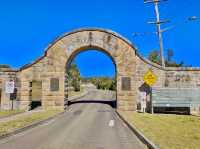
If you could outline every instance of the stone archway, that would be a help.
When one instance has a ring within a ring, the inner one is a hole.
[[[108,54],[114,61],[116,66],[117,72],[116,77],[117,75],[117,104],[119,109],[126,110],[135,110],[135,87],[134,83],[135,65],[135,51],[124,39],[112,32],[103,30],[92,29],[79,30],[68,34],[57,40],[47,51],[47,58],[49,63],[48,70],[52,70],[55,74],[57,74],[60,81],[61,86],[64,86],[63,81],[64,83],[63,77],[65,64],[75,55],[79,52],[84,50],[88,48],[96,48]],[[64,89],[64,87],[60,87],[60,93],[63,101],[63,93],[61,93]],[[59,105],[59,101],[54,102]],[[54,78],[56,75],[51,76]],[[48,100],[47,98],[43,100]],[[53,94],[55,93],[50,93]]]
[[[84,50],[88,48],[95,48],[100,50],[104,52],[110,56],[114,62],[116,66],[117,92],[117,108],[121,110],[136,110],[136,83],[135,79],[136,65],[136,52],[134,47],[125,39],[119,35],[111,31],[100,29],[80,29],[66,34],[54,41],[47,49],[44,56],[39,59],[32,64],[22,68],[21,73],[21,81],[25,84],[33,80],[38,80],[42,81],[42,106],[47,107],[59,107],[64,108],[65,88],[65,69],[66,65],[70,60],[75,55],[79,52]],[[27,86],[22,85],[21,90],[24,96],[21,96],[21,106],[25,106],[29,103],[27,101],[28,97],[26,96]]]

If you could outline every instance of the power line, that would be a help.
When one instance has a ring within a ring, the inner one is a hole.
[[[152,3],[154,4],[155,13],[156,17],[156,21],[151,21],[147,23],[151,24],[155,24],[157,28],[157,32],[156,33],[158,36],[160,49],[160,53],[161,63],[162,67],[165,67],[164,51],[163,44],[163,40],[162,33],[166,30],[162,30],[161,28],[161,24],[167,23],[171,21],[169,20],[160,20],[159,6],[157,5],[161,2],[164,2],[168,0],[144,0],[144,2],[145,4]]]
[[[174,25],[167,27],[163,29],[161,29],[161,25],[165,23],[169,23],[171,21],[167,19],[165,20],[160,20],[160,17],[158,5],[160,2],[164,2],[169,0],[144,0],[145,5],[146,4],[151,3],[153,3],[155,8],[153,9],[155,9],[156,21],[149,21],[146,23],[156,25],[157,29],[157,31],[153,32],[147,32],[139,33],[137,32],[133,33],[134,38],[135,37],[137,36],[150,35],[154,34],[158,35],[160,49],[160,53],[161,63],[162,67],[165,67],[165,62],[164,53],[163,42],[162,33],[166,31],[170,30],[176,27],[176,25]],[[191,17],[187,17],[185,21],[192,21],[190,22],[194,21],[199,20],[199,17],[197,16],[189,16]]]

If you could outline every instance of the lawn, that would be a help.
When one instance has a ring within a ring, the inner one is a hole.
[[[77,92],[73,90],[70,90],[68,93],[69,97],[77,96],[83,93],[84,92],[84,88],[82,86],[80,90],[80,91]]]
[[[200,117],[181,115],[171,115],[157,114],[153,115],[149,114],[145,114],[134,112],[120,112],[122,116],[137,128],[142,132],[144,133],[144,135],[156,144],[162,149],[200,149]]]
[[[46,110],[48,111],[43,111],[30,114],[32,115],[28,115],[21,117],[17,118],[17,119],[6,122],[0,122],[0,136],[8,133],[20,128],[22,128],[31,124],[32,123],[34,123],[42,120],[47,119],[53,116],[54,116],[59,113],[63,111],[60,110]]]
[[[24,112],[25,111],[19,110],[0,110],[0,118],[1,118],[13,115]]]

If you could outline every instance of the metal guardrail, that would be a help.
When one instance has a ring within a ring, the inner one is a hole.
[[[152,107],[188,107],[190,108],[195,107],[199,107],[200,109],[200,88],[153,88],[152,91]]]

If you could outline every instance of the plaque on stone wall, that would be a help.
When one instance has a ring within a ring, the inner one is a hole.
[[[122,77],[122,83],[121,81],[122,86],[122,90],[126,91],[130,91],[131,89],[131,78],[129,77]]]
[[[50,83],[50,90],[53,91],[59,91],[59,79],[57,78],[51,78]]]

